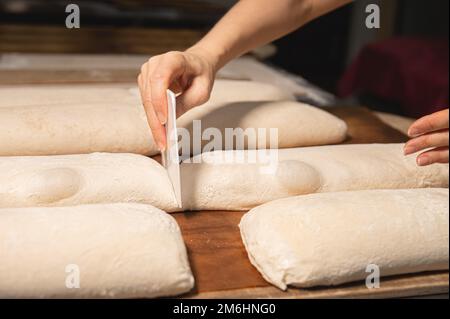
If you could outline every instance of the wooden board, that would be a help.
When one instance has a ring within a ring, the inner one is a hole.
[[[383,122],[368,109],[363,107],[352,107],[344,106],[342,107],[335,107],[325,109],[329,112],[344,120],[348,126],[348,139],[343,143],[348,144],[382,143],[402,143],[408,140],[407,136],[401,132],[391,127]]]
[[[190,212],[173,214],[182,229],[196,283],[194,290],[183,297],[188,298],[309,298],[380,298],[405,297],[444,294],[448,293],[449,277],[448,272],[437,272],[382,278],[380,289],[367,289],[363,282],[344,285],[336,287],[327,287],[308,289],[290,289],[284,292],[272,286],[266,282],[248,260],[246,251],[242,243],[238,226],[241,218],[246,212],[218,212]]]
[[[245,212],[188,212],[173,214],[180,226],[189,252],[189,257],[196,281],[196,288],[182,298],[363,298],[376,298],[403,297],[448,294],[449,280],[448,272],[408,275],[382,279],[380,289],[368,290],[362,283],[358,283],[333,287],[326,287],[310,289],[290,289],[286,292],[281,291],[267,283],[250,263],[240,237],[238,225],[241,218]],[[394,143],[407,141],[407,137],[398,131],[385,124],[375,116],[367,109],[359,107],[338,107],[326,109],[330,112],[345,120],[350,128],[346,143]],[[70,75],[66,74],[60,79],[61,73],[49,78],[50,83],[70,83]],[[91,83],[99,83],[98,78],[94,77],[82,80],[85,74],[74,74],[74,82]],[[18,79],[14,83],[18,84],[30,83],[30,74],[17,72]],[[120,71],[112,71],[106,75],[107,81],[120,82],[117,77],[122,78],[123,74],[115,73]],[[36,74],[37,83],[46,83],[39,80]],[[0,84],[3,79],[0,71]]]
[[[250,263],[241,239],[238,225],[245,212],[234,212],[217,211],[213,212],[190,212],[173,214],[181,228],[187,247],[191,264],[196,281],[196,288],[183,298],[337,298],[380,298],[403,297],[446,294],[449,289],[449,272],[429,273],[382,278],[380,289],[368,290],[362,282],[334,287],[326,287],[310,289],[290,289],[284,292],[268,284]],[[349,127],[349,135],[345,143],[394,143],[407,141],[407,137],[398,131],[383,123],[367,109],[358,107],[338,107],[328,110],[332,113],[345,120]]]
[[[100,26],[96,27],[83,27],[79,29],[68,29],[63,26],[11,25],[0,25],[0,52],[5,53],[10,52],[33,53],[109,53],[147,54],[152,55],[177,50],[184,50],[193,45],[205,34],[205,30],[153,28],[119,27]]]

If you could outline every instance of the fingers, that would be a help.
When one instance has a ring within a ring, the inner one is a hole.
[[[409,137],[413,137],[410,141],[406,143],[404,150],[405,155],[409,155],[420,151],[427,150],[417,157],[417,164],[420,166],[425,166],[437,163],[448,163],[449,159],[449,111],[448,109],[423,117],[412,124],[408,132]]]
[[[166,137],[164,125],[167,120],[167,89],[174,88],[176,92],[181,89],[177,82],[177,78],[184,73],[184,59],[180,53],[174,52],[170,52],[166,54],[152,58],[142,66],[141,73],[138,78],[138,82],[141,94],[141,98],[146,112],[147,119],[153,134],[154,139],[159,149],[162,151],[166,148]]]
[[[414,137],[431,132],[450,128],[449,127],[449,111],[448,109],[423,117],[412,124],[409,129],[408,134],[410,137]]]
[[[160,60],[158,64],[149,76],[151,96],[151,102],[158,119],[161,124],[165,124],[167,120],[167,110],[168,106],[167,97],[167,89],[174,86],[173,84],[179,76],[180,77],[185,72],[185,61],[182,55],[174,52],[165,54]]]
[[[193,107],[198,106],[205,103],[209,100],[211,91],[211,84],[209,79],[205,76],[201,77],[198,77],[194,79],[189,88],[189,89],[182,93],[177,99],[177,117],[179,117]]]
[[[449,130],[442,130],[437,132],[429,133],[425,134],[412,139],[406,143],[404,150],[405,155],[409,155],[426,149],[440,147],[444,147],[449,145]]]
[[[417,159],[417,164],[420,166],[425,166],[430,165],[436,163],[448,163],[449,161],[449,148],[448,146],[446,147],[442,147],[433,149],[425,152],[419,155]]]
[[[150,59],[141,69],[141,73],[138,78],[141,95],[150,127],[151,127],[154,138],[159,148],[164,151],[166,143],[165,129],[163,125],[167,122],[167,89],[170,89],[176,93],[181,93],[177,99],[177,115],[179,116],[191,108],[208,101],[214,77],[213,66],[200,55],[184,52],[170,52]]]
[[[152,106],[151,101],[146,94],[145,87],[145,82],[144,77],[141,73],[138,78],[139,87],[141,88],[141,98],[143,102],[146,113],[147,120],[152,131],[152,134],[156,144],[160,151],[164,151],[166,146],[166,138],[165,127],[160,123]]]

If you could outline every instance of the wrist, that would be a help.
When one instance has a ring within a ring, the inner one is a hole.
[[[224,65],[222,61],[221,54],[219,53],[214,52],[214,50],[209,49],[201,45],[197,44],[193,46],[186,50],[186,54],[187,53],[193,54],[199,56],[208,63],[208,64],[211,68],[214,74],[216,74],[219,69]]]

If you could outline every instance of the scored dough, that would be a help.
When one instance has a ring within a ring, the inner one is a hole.
[[[156,155],[158,151],[151,134],[137,88],[123,85],[97,86],[85,86],[52,86],[16,88],[12,87],[0,88],[0,156],[20,156],[82,154],[96,152],[133,153],[147,155]],[[215,127],[223,131],[225,123],[229,128],[279,128],[279,147],[294,147],[308,145],[338,143],[346,137],[346,126],[343,121],[324,111],[293,101],[295,97],[274,86],[254,82],[217,80],[209,102],[184,114],[179,120],[179,127],[191,128],[194,119],[203,119],[202,128]],[[320,120],[323,124],[323,133],[316,129],[311,134],[309,128]],[[262,102],[283,100],[282,104]],[[226,103],[234,103],[229,110]],[[254,103],[235,103],[249,101]]]
[[[201,164],[185,163],[181,165],[182,199],[184,210],[246,210],[276,199],[319,192],[331,192],[351,190],[438,187],[448,187],[449,165],[440,164],[424,167],[417,167],[414,156],[403,157],[402,144],[375,144],[371,145],[342,145],[278,150],[278,160],[274,158],[274,171],[266,170],[270,165],[262,159],[259,163],[247,163],[234,156],[229,163],[217,159],[217,155],[249,155],[257,151],[216,152],[203,154]],[[0,207],[63,206],[97,203],[124,202],[136,202],[150,204],[171,213],[178,210],[172,187],[164,168],[155,161],[140,155],[96,153],[98,154],[39,157],[0,157]]]
[[[448,269],[449,257],[449,189],[418,189],[416,190],[376,190],[306,195],[275,201],[253,209],[243,217],[240,224],[241,234],[252,264],[256,267],[267,281],[284,290],[289,286],[302,287],[309,287],[321,285],[336,285],[366,278],[370,274],[365,272],[369,265],[377,265],[382,276]]]
[[[110,204],[108,205],[92,205],[57,208],[20,208],[0,209],[0,298],[149,298],[163,296],[172,296],[185,293],[192,289],[194,282],[189,265],[185,246],[177,223],[171,216],[162,211],[151,206],[136,204]],[[79,274],[79,288],[75,288],[78,282]]]

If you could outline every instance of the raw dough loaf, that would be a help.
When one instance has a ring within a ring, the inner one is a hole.
[[[229,149],[225,144],[225,128],[239,128],[243,130],[255,128],[265,128],[265,132],[261,134],[254,130],[250,131],[259,138],[248,138],[252,134],[245,134],[243,149],[263,149],[270,148],[270,128],[278,128],[277,148],[288,148],[302,146],[311,146],[327,144],[336,144],[345,140],[347,136],[347,124],[328,112],[306,104],[290,101],[275,101],[271,102],[243,102],[219,104],[208,104],[204,107],[195,108],[182,116],[178,120],[179,127],[188,129],[191,139],[191,145],[193,145],[193,119],[201,120],[202,135],[206,128],[217,128],[222,132],[221,139],[222,149]],[[206,136],[201,145],[202,149],[209,141]],[[235,141],[232,149],[238,149]],[[192,149],[192,154],[200,154]]]
[[[440,164],[424,167],[417,167],[414,154],[405,158],[403,154],[403,144],[366,144],[364,145],[343,145],[312,147],[278,150],[278,159],[273,158],[277,169],[270,173],[262,171],[271,168],[270,161],[259,161],[259,164],[242,163],[241,157],[246,158],[261,151],[224,151],[205,153],[194,157],[191,161],[202,162],[199,164],[183,164],[181,169],[183,188],[183,205],[185,209],[200,210],[246,210],[276,199],[305,194],[354,190],[441,187],[449,187],[449,164]],[[270,159],[269,154],[262,152]],[[225,157],[230,155],[230,161]],[[261,159],[265,157],[252,156]]]
[[[83,86],[53,86],[16,88],[15,87],[0,88],[0,156],[18,156],[80,154],[95,152],[135,153],[154,156],[158,151],[151,134],[137,88],[121,85],[99,86]],[[209,126],[217,127],[223,131],[225,127],[240,128],[279,128],[279,147],[294,147],[315,144],[327,144],[339,142],[345,138],[346,126],[341,120],[321,110],[297,102],[269,103],[261,102],[234,104],[228,109],[227,103],[235,103],[241,101],[261,101],[294,100],[293,96],[273,86],[245,81],[217,81],[209,102],[184,114],[179,120],[179,127],[191,128],[194,119],[203,119],[202,126],[204,130]],[[323,122],[323,133],[316,129],[312,133],[308,130],[317,120]],[[288,118],[291,125],[285,124]]]
[[[0,157],[0,207],[68,206],[86,204],[135,202],[149,204],[166,211],[174,209],[177,205],[166,170],[158,163],[152,159],[140,155],[130,154],[119,154],[95,153],[91,154],[32,157]]]
[[[90,103],[103,103],[107,104],[120,102],[120,104],[131,106],[142,105],[138,88],[134,85],[118,84],[92,84],[90,85],[51,85],[14,87],[14,86],[0,88],[0,92],[2,97],[0,101],[0,108],[20,107],[53,106],[58,107],[65,104],[74,105],[80,105]],[[296,100],[292,95],[275,86],[256,82],[244,81],[216,80],[210,99],[205,105],[213,105],[225,103],[232,103],[242,101],[257,101]]]
[[[185,163],[181,165],[182,199],[184,210],[246,210],[276,199],[311,193],[372,189],[390,189],[436,187],[448,187],[449,166],[441,164],[424,167],[417,167],[414,156],[403,157],[402,144],[345,145],[279,150],[272,166],[261,157],[259,163],[240,161],[238,155],[249,156],[257,151],[214,152],[195,157],[191,161],[201,159],[201,163]],[[66,206],[91,203],[136,202],[150,204],[168,212],[178,211],[171,184],[163,167],[153,160],[139,155],[97,153],[99,154],[43,157],[0,157],[0,207],[51,206]],[[226,160],[225,155],[232,155],[230,161]]]
[[[378,266],[382,276],[448,269],[449,257],[449,189],[418,189],[416,190],[377,190],[307,195],[279,200],[255,208],[243,217],[240,224],[241,234],[252,264],[258,269],[266,280],[283,290],[288,286],[307,287],[322,285],[336,285],[366,278],[370,274],[365,272],[368,265],[373,264]]]
[[[172,296],[187,292],[193,288],[194,280],[189,267],[186,250],[178,225],[171,216],[151,206],[136,204],[112,204],[108,205],[93,205],[56,208],[22,208],[0,209],[0,298],[126,298]],[[67,288],[66,280],[70,284],[77,284],[74,278],[79,273],[80,288]]]
[[[152,154],[156,152],[156,147],[153,141],[143,108],[136,104],[130,105],[118,100],[114,102],[93,102],[52,105],[45,104],[26,106],[0,107],[0,156],[27,156],[48,155],[81,154],[99,151],[122,153]],[[28,94],[26,89],[20,94]],[[3,94],[0,90],[3,99]]]

